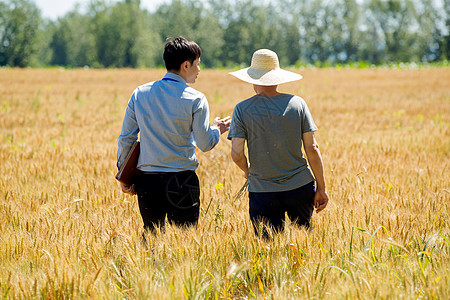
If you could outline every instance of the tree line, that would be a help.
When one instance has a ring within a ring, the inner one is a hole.
[[[404,62],[431,62],[444,61],[450,59],[450,1],[418,0],[281,0],[267,4],[259,4],[249,0],[175,0],[161,5],[151,12],[141,8],[139,0],[127,0],[119,2],[109,2],[102,0],[92,0],[84,11],[78,8],[55,20],[44,19],[36,5],[30,0],[5,0],[0,3],[0,66],[29,67],[58,66],[106,68],[123,67],[163,67],[162,50],[166,38],[181,35],[198,43],[202,49],[202,61],[205,67],[218,68],[249,64],[251,55],[256,49],[267,48],[277,52],[282,66],[295,66],[312,64],[320,66],[364,62],[371,64],[380,64]]]

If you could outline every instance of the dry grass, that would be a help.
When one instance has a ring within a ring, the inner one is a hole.
[[[269,244],[254,238],[248,216],[247,195],[234,201],[233,197],[245,180],[229,158],[230,143],[223,136],[219,145],[210,153],[197,153],[201,164],[198,170],[202,189],[202,212],[197,230],[182,231],[171,227],[150,242],[154,251],[146,251],[139,243],[142,223],[135,198],[121,193],[114,178],[117,141],[126,104],[132,91],[137,85],[161,78],[164,70],[0,70],[0,287],[0,296],[7,298],[99,298],[178,299],[237,298],[256,299],[423,298],[448,299],[450,282],[449,262],[450,178],[450,111],[449,68],[414,70],[333,70],[299,70],[305,76],[302,81],[281,86],[279,90],[301,95],[307,102],[320,130],[317,134],[324,160],[328,191],[332,201],[324,212],[314,216],[314,231],[309,233],[301,229],[289,228]],[[253,93],[251,86],[240,82],[222,71],[204,70],[194,87],[206,93],[210,103],[212,117],[230,115],[235,104]]]

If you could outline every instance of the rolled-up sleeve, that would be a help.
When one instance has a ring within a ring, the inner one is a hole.
[[[202,96],[194,102],[193,109],[193,116],[192,129],[194,137],[197,147],[201,150],[205,152],[211,150],[216,146],[219,141],[220,135],[220,130],[216,127],[210,125],[209,118],[209,108],[206,97]]]
[[[137,121],[135,111],[135,106],[136,96],[137,90],[135,90],[130,98],[125,114],[122,127],[121,133],[118,139],[117,165],[117,167],[119,170],[122,163],[123,163],[134,142],[138,139],[139,127]]]

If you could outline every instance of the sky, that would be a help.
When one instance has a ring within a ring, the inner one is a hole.
[[[31,0],[34,1],[41,11],[42,17],[48,19],[55,20],[59,17],[63,17],[67,12],[72,11],[77,3],[80,4],[81,12],[91,0]],[[141,0],[141,7],[146,9],[152,12],[155,8],[164,3],[170,2],[167,0]],[[117,0],[108,0],[112,2],[117,2]]]
[[[55,20],[59,17],[63,17],[67,12],[72,11],[77,3],[80,4],[81,11],[83,12],[83,8],[92,0],[33,0],[40,9],[43,17],[47,19]],[[141,0],[141,7],[146,9],[151,12],[152,12],[163,3],[168,3],[172,0]],[[442,7],[444,1],[448,0],[433,0],[438,7]],[[107,0],[106,1],[116,2],[124,0]],[[261,0],[267,2],[275,2],[275,0]],[[357,2],[361,2],[363,0],[357,0]]]

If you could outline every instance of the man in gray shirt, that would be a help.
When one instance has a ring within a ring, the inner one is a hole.
[[[294,224],[308,226],[315,206],[317,213],[326,207],[328,200],[328,196],[326,192],[322,160],[314,134],[317,129],[309,110],[304,100],[297,96],[277,92],[277,85],[287,82],[301,79],[302,75],[280,69],[276,53],[266,49],[262,49],[255,52],[252,59],[251,67],[230,73],[236,77],[242,80],[253,84],[256,95],[237,104],[234,110],[228,138],[232,140],[231,156],[233,160],[244,173],[248,181],[250,217],[256,233],[268,238],[268,230],[261,231],[261,222],[276,231],[282,231],[286,212]],[[244,151],[245,140],[247,141],[249,164]],[[308,161],[302,155],[302,141]],[[317,187],[313,184],[315,179]],[[309,166],[314,174],[310,172]]]
[[[186,84],[195,82],[200,70],[201,49],[196,43],[181,37],[166,42],[163,56],[167,72],[161,80],[145,84],[135,89],[128,103],[120,136],[118,140],[117,167],[122,165],[132,145],[137,139],[140,132],[140,154],[137,166],[140,172],[132,186],[121,185],[123,192],[131,194],[137,193],[140,211],[145,229],[154,232],[156,227],[164,227],[166,215],[170,223],[182,226],[195,226],[198,222],[200,203],[200,192],[198,178],[195,171],[199,165],[195,153],[197,147],[203,151],[209,151],[217,145],[220,135],[228,130],[230,125],[230,117],[222,119],[216,118],[210,126],[209,119],[209,109],[206,97]]]

